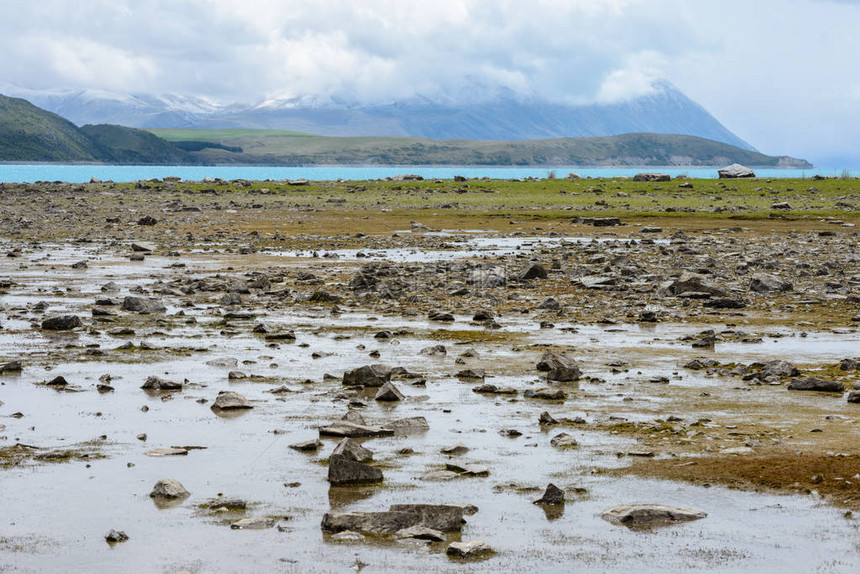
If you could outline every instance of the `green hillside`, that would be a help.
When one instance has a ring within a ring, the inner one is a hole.
[[[172,130],[157,130],[158,135],[171,141],[176,141],[202,162],[219,164],[228,163],[294,165],[344,164],[415,165],[438,165],[645,166],[719,166],[735,163],[756,167],[813,167],[807,162],[781,156],[771,156],[695,136],[652,134],[631,134],[594,138],[571,138],[513,141],[451,140],[433,140],[421,138],[377,137],[329,137],[261,130]]]
[[[119,126],[111,125],[86,125],[79,129],[99,148],[101,159],[110,163],[129,164],[172,164],[176,165],[192,163],[197,161],[187,153],[177,148],[165,140],[147,131]]]
[[[77,162],[98,161],[100,155],[96,145],[72,123],[59,116],[36,107],[24,99],[12,98],[0,95],[0,161],[28,161]]]

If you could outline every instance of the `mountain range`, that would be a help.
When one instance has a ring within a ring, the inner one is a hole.
[[[25,99],[76,124],[113,124],[139,128],[217,129],[238,128],[293,130],[328,136],[380,136],[443,139],[509,140],[608,136],[627,133],[646,133],[692,135],[752,150],[752,146],[731,132],[701,106],[689,98],[669,82],[656,80],[647,94],[623,102],[572,105],[553,102],[534,96],[523,96],[504,89],[482,90],[489,95],[476,98],[454,98],[441,94],[418,96],[382,104],[366,104],[341,97],[268,99],[252,104],[222,104],[211,99],[193,96],[128,94],[96,90],[35,90],[0,82],[0,93]]]

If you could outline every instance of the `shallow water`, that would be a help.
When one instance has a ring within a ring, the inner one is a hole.
[[[720,572],[855,572],[860,565],[858,521],[810,496],[776,496],[660,481],[608,477],[593,470],[629,464],[623,453],[638,449],[635,440],[578,425],[545,431],[536,422],[541,411],[593,421],[611,416],[647,421],[673,413],[690,420],[707,415],[724,424],[746,417],[692,399],[706,389],[715,400],[737,395],[738,382],[678,368],[693,357],[712,357],[722,362],[749,362],[789,356],[798,364],[827,364],[858,352],[859,333],[782,332],[787,336],[754,344],[719,343],[713,352],[693,349],[679,338],[702,331],[704,325],[678,324],[596,326],[557,322],[556,329],[540,329],[533,317],[517,314],[497,318],[509,340],[464,344],[460,331],[484,332],[464,315],[445,327],[417,317],[386,316],[359,309],[332,316],[326,308],[293,307],[266,310],[260,320],[295,331],[297,341],[271,344],[248,332],[255,321],[237,321],[234,336],[210,304],[183,309],[197,324],[184,324],[171,304],[165,323],[136,325],[134,336],[109,336],[110,325],[72,334],[54,334],[28,329],[39,317],[26,307],[42,299],[50,304],[48,315],[64,311],[86,314],[104,281],[115,280],[127,295],[130,289],[190,271],[220,269],[236,255],[191,257],[188,269],[173,269],[169,258],[151,257],[133,264],[104,249],[53,247],[0,264],[0,275],[17,283],[0,301],[0,363],[25,355],[27,367],[22,375],[0,375],[0,447],[18,443],[55,448],[92,441],[108,458],[0,469],[0,571],[199,572],[349,572],[357,557],[368,565],[361,572],[527,572],[715,571]],[[328,488],[325,461],[337,441],[327,438],[315,455],[293,451],[288,445],[318,436],[318,427],[345,414],[348,400],[332,398],[343,386],[322,376],[374,362],[403,366],[427,378],[426,388],[396,383],[408,399],[394,405],[379,404],[366,394],[362,412],[371,424],[412,416],[426,416],[430,431],[364,441],[384,468],[385,484],[377,487]],[[499,553],[486,561],[454,564],[444,554],[444,547],[379,540],[356,543],[332,542],[319,530],[320,519],[329,510],[382,510],[394,503],[475,503],[480,512],[468,518],[461,539],[484,539]],[[568,346],[587,374],[603,378],[568,387],[572,397],[562,404],[523,399],[522,390],[544,386],[533,367],[545,344]],[[637,532],[605,522],[598,515],[609,506],[637,502],[657,502],[702,509],[710,515],[702,521]],[[246,516],[290,517],[279,523],[285,530],[235,531],[195,507],[220,493],[253,503]],[[461,442],[472,450],[454,461],[487,464],[491,476],[430,483],[420,478],[449,461],[439,449]],[[487,368],[487,382],[518,389],[517,397],[479,395],[453,375],[465,366]],[[586,489],[586,494],[571,495],[560,516],[549,516],[533,503],[548,482]],[[777,419],[781,405],[802,400],[783,389],[764,388],[747,394],[762,418]],[[177,478],[193,494],[174,508],[159,509],[147,495],[160,478]],[[255,407],[232,418],[218,416],[209,408],[219,390],[240,391]],[[138,388],[150,374],[190,383],[180,394],[150,395]],[[857,416],[842,397],[818,397],[809,408],[819,415]],[[147,450],[182,445],[204,446],[182,457],[146,457]],[[548,441],[563,429],[580,441],[579,450],[557,451]],[[83,392],[59,392],[39,384],[60,374]],[[111,528],[128,532],[130,541],[110,547],[102,537]],[[419,355],[421,348],[441,343],[449,349],[444,358]],[[112,374],[113,393],[99,394],[94,387],[103,373]],[[115,351],[126,341],[152,343],[154,350]],[[453,359],[470,346],[481,355],[458,366]],[[609,374],[607,362],[624,359],[631,366]],[[385,340],[373,337],[381,329],[407,332]],[[85,257],[90,268],[76,272],[66,266]],[[671,375],[669,385],[646,383],[653,375]],[[261,378],[230,381],[231,369]],[[99,345],[105,356],[84,356],[87,345]],[[236,367],[207,364],[222,358],[236,358]],[[479,244],[514,250],[495,237]],[[508,438],[497,431],[515,427],[523,436]],[[282,385],[294,392],[278,395],[266,392]],[[318,349],[331,354],[316,360],[310,354]],[[397,454],[405,446],[415,450],[411,455]]]

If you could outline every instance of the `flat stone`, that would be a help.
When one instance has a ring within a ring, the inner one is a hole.
[[[446,554],[449,556],[464,559],[469,559],[494,553],[493,550],[486,542],[479,540],[464,542],[453,542],[447,547]]]
[[[421,478],[421,480],[432,482],[441,482],[456,479],[460,477],[459,473],[453,471],[447,470],[436,470],[425,473]]]
[[[309,440],[289,445],[289,448],[299,451],[306,452],[315,452],[322,445],[318,438]]]
[[[461,455],[467,453],[470,449],[465,445],[459,443],[452,446],[442,448],[441,453],[448,455],[454,456]]]
[[[546,400],[553,400],[562,401],[566,399],[567,397],[566,393],[560,389],[540,389],[536,390],[527,390],[524,394],[525,397],[530,398]]]
[[[132,312],[143,314],[157,314],[166,312],[166,307],[159,301],[154,299],[148,298],[130,296],[124,298],[121,308],[122,310]]]
[[[441,531],[418,525],[400,530],[395,533],[395,537],[399,539],[415,539],[435,541],[442,541],[446,540],[446,535]]]
[[[636,504],[632,505],[622,505],[610,508],[602,513],[601,517],[608,521],[629,526],[649,526],[677,522],[689,521],[701,519],[706,517],[707,513],[694,509],[677,507],[659,504]]]
[[[335,533],[345,531],[352,531],[367,534],[394,534],[401,530],[415,526],[421,526],[442,532],[456,532],[461,530],[464,522],[462,507],[451,505],[427,505],[399,504],[390,506],[388,511],[370,512],[326,513],[322,520],[321,527],[323,531]]]
[[[273,527],[275,523],[275,520],[267,517],[255,517],[253,518],[246,518],[238,520],[237,522],[231,523],[230,528],[235,530],[248,529],[267,529]]]
[[[42,321],[41,328],[45,330],[63,331],[70,330],[84,326],[80,318],[74,315],[63,315],[49,318]]]
[[[182,448],[161,448],[159,449],[152,449],[143,453],[147,456],[154,457],[177,456],[187,455],[189,450]]]
[[[813,377],[807,377],[803,378],[794,378],[787,386],[788,390],[812,391],[827,392],[836,392],[840,393],[844,391],[844,387],[843,383],[837,381],[821,379]]]
[[[142,389],[156,391],[177,391],[182,390],[184,384],[164,379],[156,376],[149,376],[141,387]]]
[[[383,425],[384,429],[399,433],[423,432],[429,430],[429,425],[425,417],[417,416],[397,420],[389,422]]]
[[[349,437],[355,438],[360,437],[369,437],[392,436],[395,432],[389,429],[369,426],[353,423],[346,421],[338,421],[319,428],[320,436]]]

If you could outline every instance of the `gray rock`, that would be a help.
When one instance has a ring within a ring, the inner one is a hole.
[[[578,448],[579,445],[575,438],[570,435],[566,433],[562,432],[557,435],[551,439],[550,444],[554,447],[560,449]]]
[[[18,361],[12,361],[7,363],[0,365],[0,373],[19,373],[23,371],[23,365]]]
[[[392,534],[410,527],[419,526],[443,532],[456,532],[462,530],[463,521],[463,507],[452,505],[393,504],[388,511],[370,512],[326,513],[322,520],[321,527],[323,531],[334,533],[346,531],[351,531],[369,534]]]
[[[182,390],[184,384],[164,379],[156,376],[149,376],[141,387],[143,389],[157,391],[175,391]]]
[[[603,512],[601,517],[608,521],[629,526],[649,526],[677,522],[689,521],[701,519],[707,517],[706,513],[695,509],[683,508],[658,504],[637,504],[633,505],[622,505],[611,508]]]
[[[577,362],[563,354],[550,351],[546,351],[536,366],[539,371],[546,372],[548,380],[562,382],[568,382],[577,381],[581,376],[581,371]]]
[[[435,470],[425,473],[421,478],[423,481],[440,482],[451,480],[459,478],[460,474],[453,471],[447,470]]]
[[[391,380],[392,368],[386,365],[378,364],[373,365],[367,365],[345,372],[343,376],[343,385],[351,386],[380,387]]]
[[[639,173],[634,175],[633,180],[635,182],[663,182],[670,181],[672,177],[668,174],[662,173],[649,173]]]
[[[140,242],[134,242],[130,245],[133,252],[149,253],[155,251],[155,245],[150,243]]]
[[[299,451],[304,452],[314,452],[318,450],[321,445],[321,443],[318,438],[309,440],[289,445],[289,448]]]
[[[547,310],[560,310],[562,306],[559,301],[552,297],[548,297],[541,302],[537,307],[538,309]]]
[[[351,456],[346,454],[332,454],[329,459],[328,476],[328,480],[332,486],[340,486],[354,484],[363,484],[383,482],[383,475],[382,471],[369,465],[357,462],[351,459]]]
[[[524,396],[528,398],[547,400],[565,400],[567,397],[566,393],[560,389],[545,389],[531,390],[532,389],[525,391]]]
[[[853,370],[860,370],[860,360],[845,358],[840,363],[840,370],[846,371]],[[2,372],[2,367],[0,367],[0,372]]]
[[[453,542],[447,547],[446,554],[449,556],[464,559],[468,559],[488,555],[494,552],[492,548],[485,542],[480,540],[474,540],[466,542]]]
[[[421,349],[420,354],[428,356],[445,356],[447,353],[447,348],[443,345],[439,344]]]
[[[710,278],[700,274],[689,272],[685,272],[677,279],[669,282],[661,287],[670,294],[677,296],[686,293],[694,292],[697,293],[706,293],[715,296],[724,297],[726,294],[726,290],[713,282]]]
[[[129,536],[123,531],[112,530],[105,534],[105,538],[106,542],[111,543],[117,543],[124,542],[129,540]]]
[[[847,396],[847,402],[850,403],[860,403],[860,390],[856,391],[854,391],[850,392]]]
[[[755,177],[754,170],[736,163],[718,170],[718,176],[720,179],[731,178],[750,178]]]
[[[793,290],[793,285],[789,282],[772,275],[764,273],[755,273],[750,280],[749,289],[756,292],[763,293],[784,292]]]
[[[376,401],[383,401],[387,402],[400,401],[405,399],[405,396],[390,382],[385,382],[374,397]]]
[[[466,280],[468,284],[480,287],[491,288],[503,287],[506,283],[507,274],[505,268],[500,266],[496,266],[484,269],[475,269],[469,272]]]
[[[517,279],[521,281],[536,279],[544,279],[548,277],[548,272],[540,263],[534,263],[519,273]]]
[[[142,314],[158,314],[166,312],[166,307],[159,301],[154,299],[139,297],[129,296],[124,298],[121,309],[125,311],[134,312]]]
[[[465,369],[460,371],[456,373],[456,377],[461,379],[472,380],[483,380],[485,377],[485,370],[480,368],[473,368],[471,369]]]
[[[461,455],[467,453],[470,449],[465,445],[459,443],[452,446],[447,447],[443,447],[440,452],[444,454],[452,456],[456,456]]]
[[[787,386],[788,390],[818,391],[825,392],[838,392],[840,393],[844,391],[844,387],[843,383],[837,381],[820,379],[813,377],[807,377],[803,378],[794,378]]]
[[[425,417],[417,416],[397,420],[389,422],[383,425],[384,429],[399,433],[423,432],[429,430],[429,425]]]
[[[758,374],[760,378],[765,378],[769,376],[773,376],[781,378],[800,376],[800,371],[790,362],[783,360],[774,360],[765,363],[760,370]]]
[[[549,483],[543,495],[540,499],[534,501],[533,504],[546,505],[559,505],[564,504],[564,491],[553,484]]]
[[[399,539],[414,539],[436,541],[442,541],[446,540],[446,536],[443,532],[422,526],[414,526],[397,531],[394,536]]]
[[[155,498],[178,499],[188,497],[191,493],[186,490],[182,484],[175,480],[171,479],[160,479],[154,486],[150,494],[150,497]]]
[[[389,429],[369,426],[353,423],[346,421],[338,421],[319,428],[320,436],[347,437],[357,438],[360,437],[371,437],[392,436],[395,432]]]
[[[238,393],[231,391],[220,391],[211,408],[214,410],[249,409],[254,408],[245,397]]]
[[[373,458],[373,452],[365,448],[355,441],[348,438],[343,438],[338,444],[332,452],[333,455],[341,455],[352,461],[362,463],[369,463]]]
[[[55,316],[44,320],[41,324],[41,328],[45,330],[62,331],[70,330],[84,326],[80,318],[74,315],[63,315],[61,316]]]
[[[273,527],[275,523],[274,519],[266,517],[255,517],[251,518],[247,518],[241,519],[235,522],[231,523],[230,528],[235,530],[252,529],[256,530],[267,529]]]

